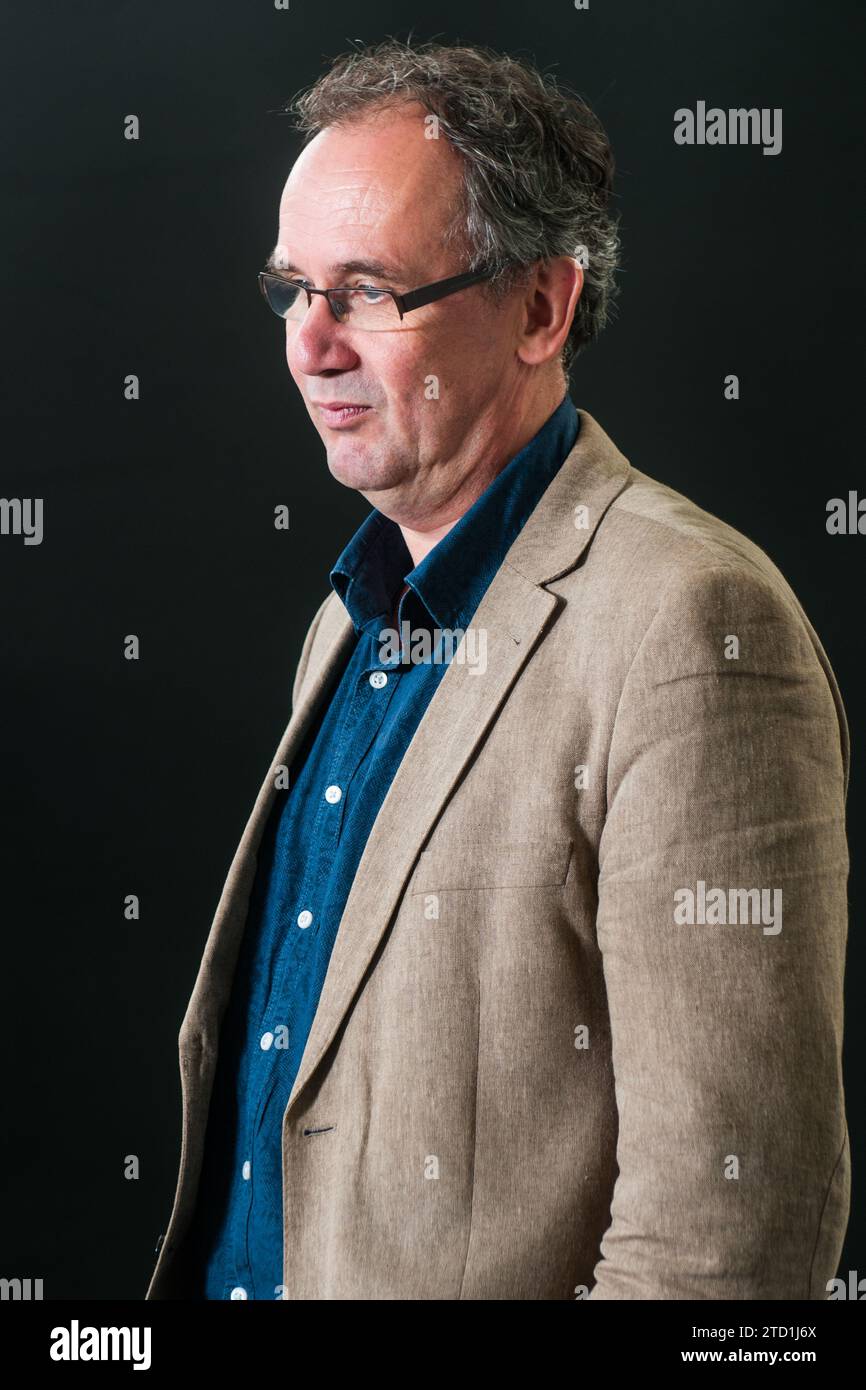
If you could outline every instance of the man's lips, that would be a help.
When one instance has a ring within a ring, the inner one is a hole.
[[[353,424],[365,416],[373,408],[367,405],[343,401],[334,401],[326,403],[314,403],[321,414],[325,424],[337,428]]]

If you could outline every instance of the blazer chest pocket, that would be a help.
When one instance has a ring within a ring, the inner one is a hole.
[[[452,890],[468,890],[560,886],[566,882],[571,856],[572,840],[547,840],[507,842],[483,842],[461,841],[458,845],[436,847],[421,853],[409,891],[413,894]]]

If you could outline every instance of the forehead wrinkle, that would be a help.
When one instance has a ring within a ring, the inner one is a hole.
[[[318,195],[311,198],[287,199],[280,208],[280,222],[288,222],[298,217],[298,206],[302,218],[333,225],[335,219],[339,219],[341,226],[363,228],[376,227],[386,218],[390,210],[389,201],[379,189],[347,188],[341,189],[328,189],[328,199],[320,201]]]
[[[438,195],[430,199],[428,178],[428,213],[418,222],[421,164],[425,154],[433,162],[423,168],[440,169],[442,156],[425,141],[416,149],[413,142],[411,159],[404,150],[397,150],[385,169],[375,151],[355,152],[310,149],[311,158],[301,160],[284,187],[280,211],[279,241],[294,246],[289,262],[297,265],[306,245],[331,254],[332,262],[368,259],[391,263],[401,261],[404,288],[428,281],[429,265],[442,259],[442,240],[435,232],[433,221],[447,223],[449,203],[444,181],[438,185]],[[301,273],[310,274],[309,266],[301,265]]]
[[[387,245],[376,235],[386,224],[378,206],[365,206],[354,201],[340,208],[330,208],[314,218],[314,226],[306,229],[311,236],[311,244],[332,253],[328,274],[336,274],[344,264],[364,260],[391,266],[391,278],[403,280],[407,285],[412,281],[415,247],[403,249],[398,239],[397,245],[390,236]],[[291,209],[284,207],[281,212],[278,242],[271,254],[273,269],[284,269],[290,266],[305,272],[309,269],[301,264],[304,253],[299,244],[295,248],[292,230],[300,230],[298,223],[308,220],[309,214],[301,211],[299,218],[292,214]],[[317,231],[321,221],[331,235],[327,244]]]
[[[357,273],[367,267],[368,273],[389,276],[395,279],[403,278],[405,268],[398,265],[393,259],[378,255],[362,253],[354,256],[347,255],[343,260],[334,262],[326,269],[329,276],[345,273]],[[265,262],[267,270],[302,270],[302,267],[296,266],[288,247],[278,241]]]

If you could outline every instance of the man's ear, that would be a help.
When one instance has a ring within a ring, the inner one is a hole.
[[[529,365],[541,365],[559,356],[566,341],[584,284],[584,271],[575,257],[561,256],[539,263],[524,292],[522,326],[517,347],[517,354],[520,360]]]

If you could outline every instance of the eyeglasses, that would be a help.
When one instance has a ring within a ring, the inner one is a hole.
[[[325,295],[336,321],[367,331],[400,329],[405,314],[425,305],[448,296],[491,275],[492,268],[485,266],[478,270],[443,279],[402,294],[384,288],[364,285],[318,289],[300,280],[289,280],[276,273],[261,271],[258,275],[259,286],[268,305],[279,318],[293,322],[302,320],[311,303],[313,294]]]

